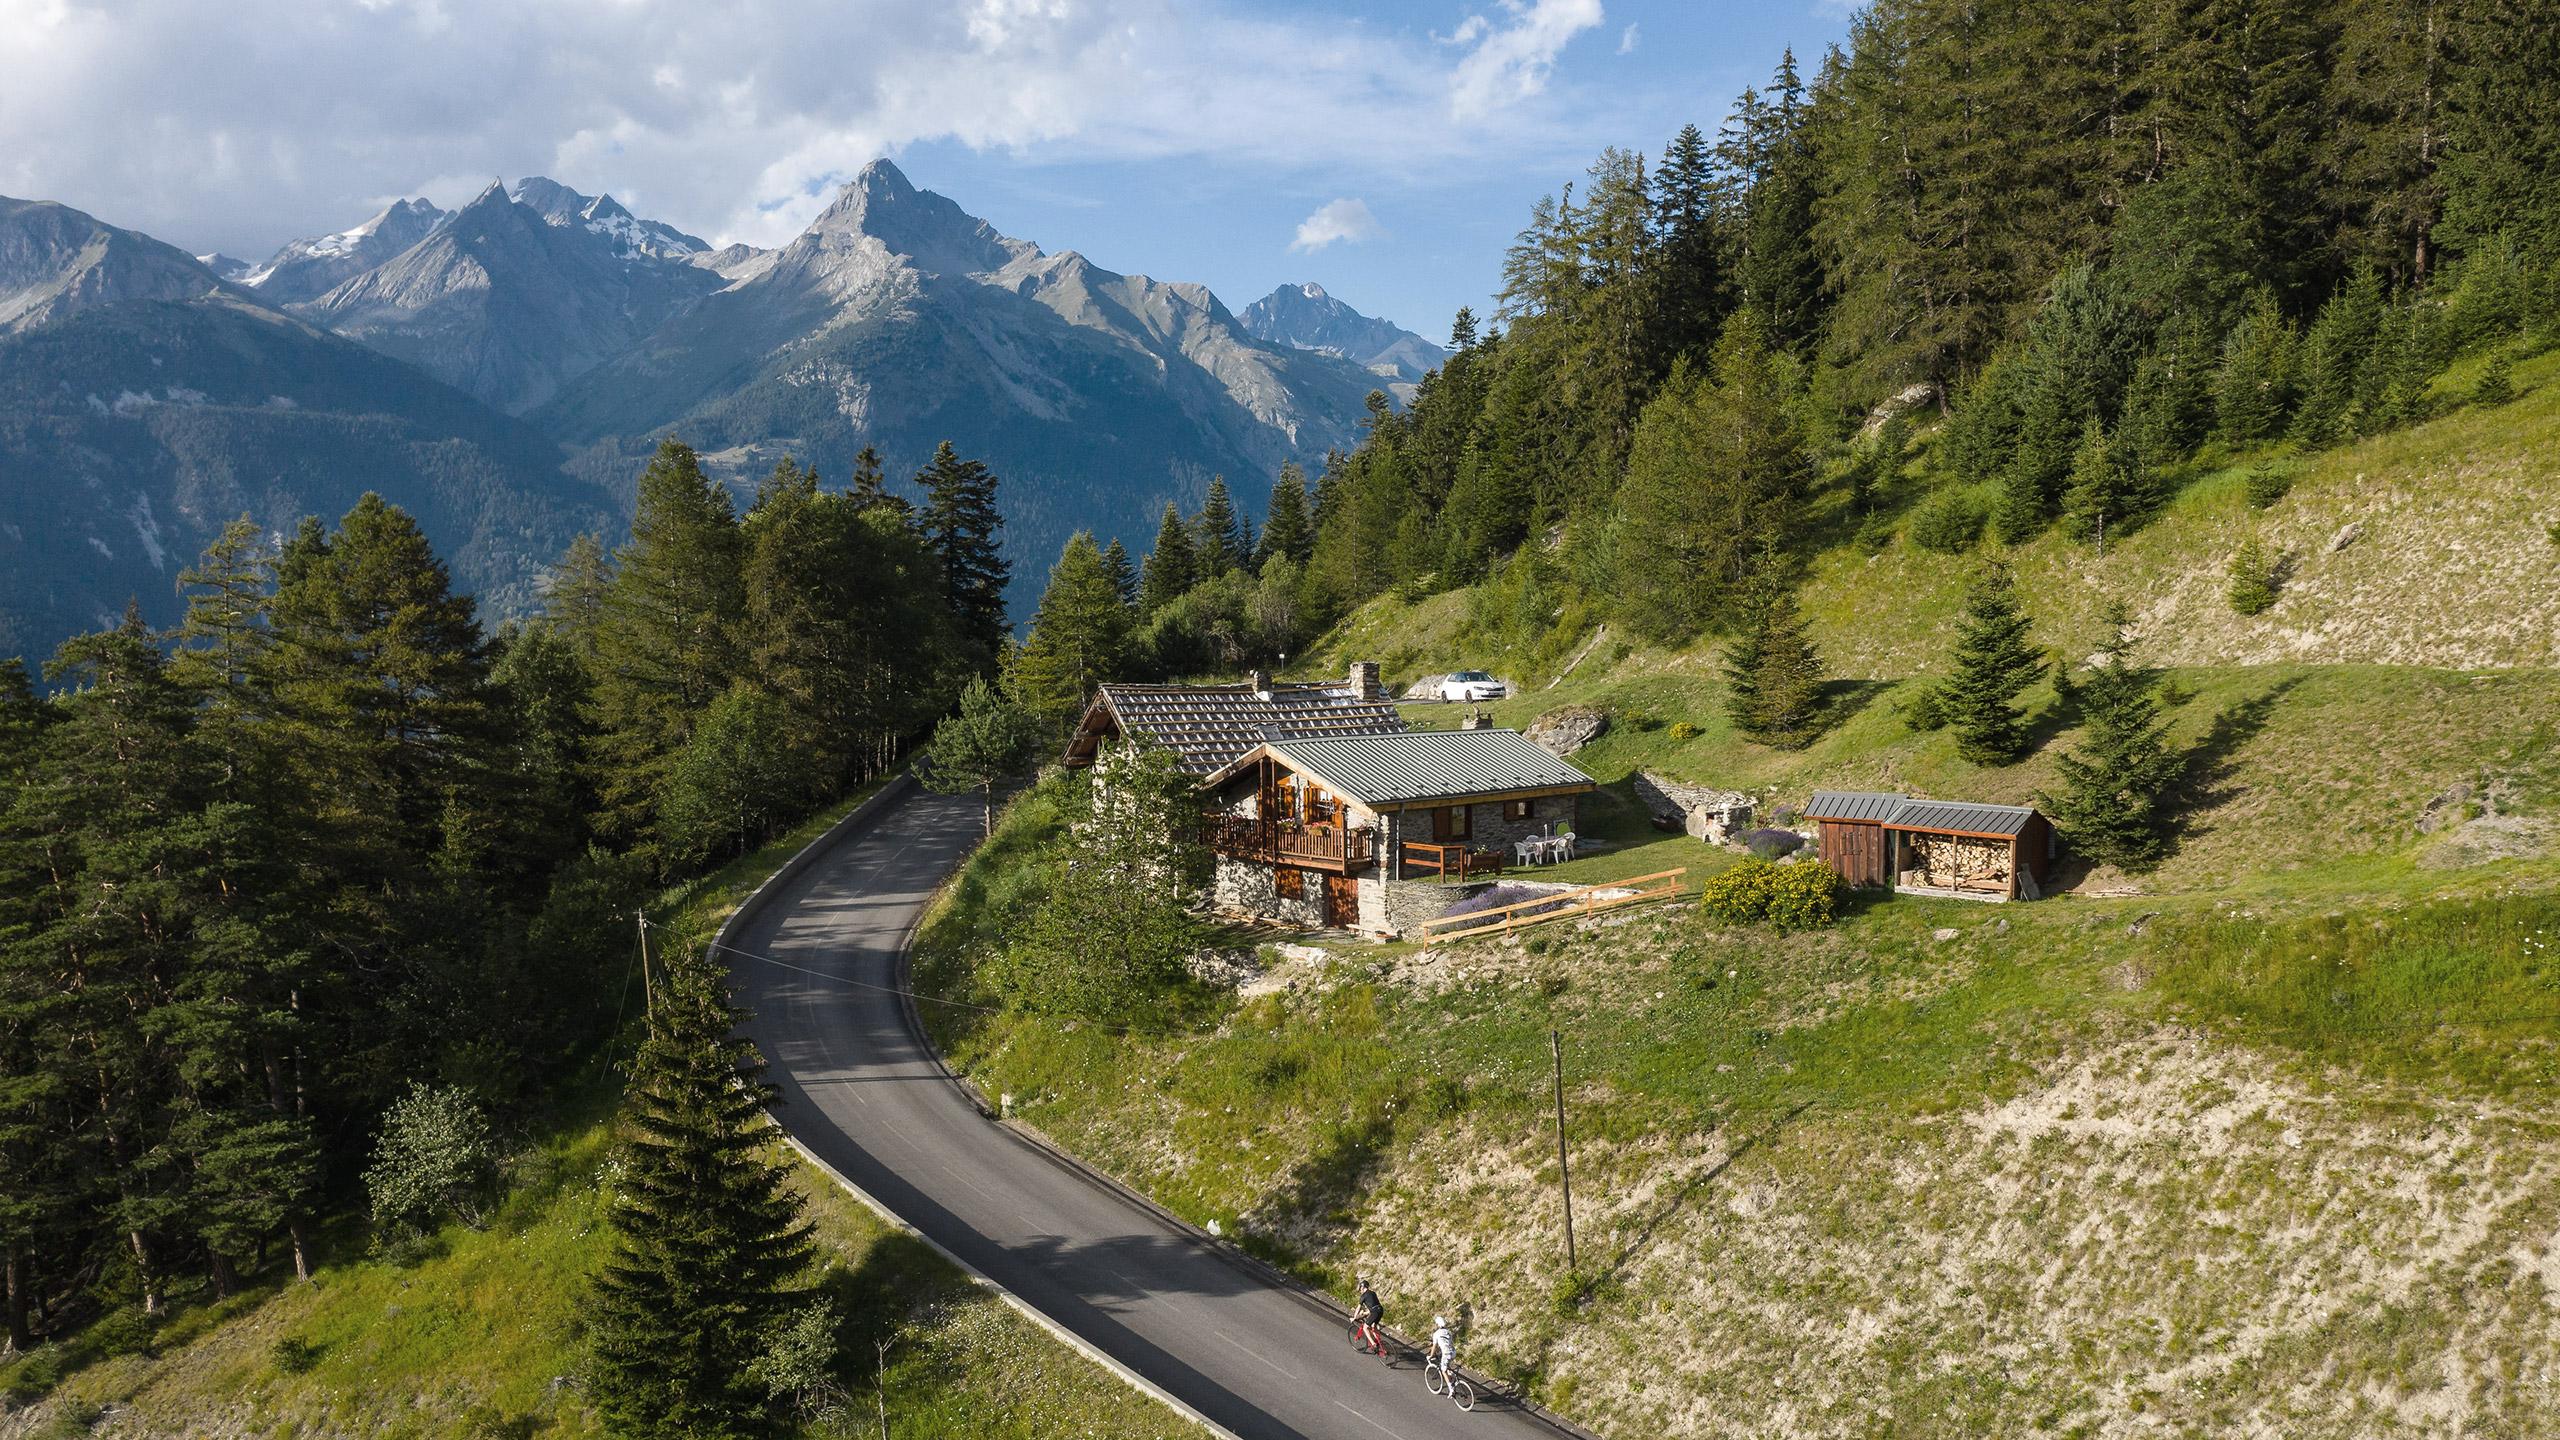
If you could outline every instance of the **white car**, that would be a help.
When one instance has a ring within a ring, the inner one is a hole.
[[[1450,674],[1441,682],[1440,697],[1445,702],[1464,703],[1502,699],[1506,692],[1504,685],[1486,672],[1470,670]]]

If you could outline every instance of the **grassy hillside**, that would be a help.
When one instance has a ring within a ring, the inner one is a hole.
[[[269,1283],[223,1302],[184,1307],[154,1332],[108,1326],[0,1369],[0,1394],[46,1397],[16,1415],[0,1405],[0,1437],[466,1437],[599,1436],[604,1432],[582,1399],[581,1307],[588,1275],[602,1257],[617,1077],[602,1066],[508,1162],[509,1195],[484,1230],[454,1224],[422,1245],[370,1252],[358,1225],[340,1224],[323,1252],[327,1263],[311,1286]],[[869,1427],[883,1402],[900,1440],[991,1436],[1025,1440],[1067,1433],[1124,1440],[1195,1434],[1196,1429],[1058,1343],[903,1233],[891,1229],[805,1164],[798,1181],[819,1227],[826,1271],[819,1282],[843,1316],[840,1369],[859,1420]],[[670,944],[706,938],[746,893],[847,809],[841,805],[755,853],[659,898]]]
[[[2192,476],[2164,513],[2104,557],[2050,537],[2015,554],[2042,643],[2076,660],[2106,597],[2131,597],[2173,684],[2173,734],[2188,756],[2183,834],[2166,866],[2030,906],[1861,896],[1836,928],[1797,936],[1713,926],[1687,904],[1439,949],[1348,944],[1288,967],[1292,985],[1176,1035],[1132,1036],[930,1006],[950,1053],[1032,1122],[1178,1209],[1327,1284],[1377,1274],[1400,1320],[1464,1314],[1471,1357],[1609,1435],[2541,1435],[2560,1400],[2560,1130],[2549,1117],[2560,1066],[2560,752],[2555,752],[2560,395],[2549,359],[2528,366],[2521,400],[2294,464],[2294,489],[2265,512],[2246,506],[2247,455]],[[1589,880],[1686,863],[1696,880],[1731,856],[1649,828],[1626,780],[1644,768],[1798,803],[1816,785],[1886,786],[1993,801],[2032,798],[2077,722],[2049,686],[2032,696],[2040,747],[2020,766],[1982,770],[1901,723],[1896,705],[1941,659],[1965,565],[1893,542],[1876,556],[1844,543],[1815,557],[1803,591],[1837,683],[1830,729],[1797,753],[1744,742],[1724,722],[1714,646],[1667,652],[1592,633],[1571,598],[1494,585],[1363,610],[1304,669],[1375,657],[1399,680],[1470,665],[1532,686],[1494,711],[1511,724],[1577,701],[1609,711],[1613,729],[1574,758],[1604,783],[1583,828],[1612,848],[1552,874]],[[927,926],[924,983],[963,989],[1023,882],[1014,861],[1058,815],[1035,793]],[[2285,599],[2253,621],[2222,604],[2221,569],[2244,525],[2297,552]],[[1548,1032],[1565,1045],[1580,1272],[1565,1267]]]

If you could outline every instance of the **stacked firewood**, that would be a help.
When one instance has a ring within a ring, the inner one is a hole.
[[[1950,836],[1909,835],[1905,840],[1917,859],[1922,884],[1935,888],[1974,889],[2007,889],[2010,879],[2010,848],[2006,842]]]

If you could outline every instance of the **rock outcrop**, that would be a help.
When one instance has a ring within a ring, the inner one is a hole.
[[[1574,704],[1549,712],[1530,723],[1523,732],[1529,738],[1560,757],[1569,756],[1593,741],[1608,729],[1608,714],[1593,705]]]

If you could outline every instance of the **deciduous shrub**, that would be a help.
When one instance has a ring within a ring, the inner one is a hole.
[[[1710,919],[1731,924],[1767,924],[1783,932],[1819,928],[1836,920],[1843,886],[1839,874],[1826,864],[1810,860],[1781,864],[1754,856],[1708,881],[1700,896],[1700,908]]]
[[[498,1152],[487,1116],[466,1088],[458,1086],[434,1087],[418,1082],[385,1115],[383,1131],[364,1179],[376,1228],[387,1235],[431,1231],[450,1211],[475,1229],[481,1227],[488,1193],[494,1184]]]
[[[1670,726],[1668,731],[1669,737],[1675,741],[1687,741],[1695,738],[1701,733],[1699,727],[1686,720],[1677,722]]]

